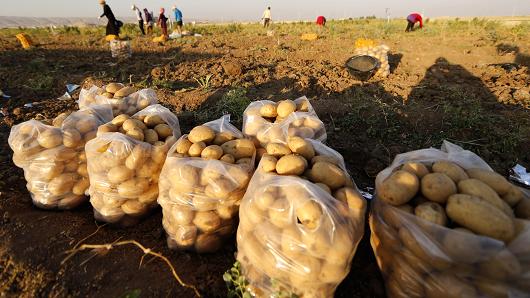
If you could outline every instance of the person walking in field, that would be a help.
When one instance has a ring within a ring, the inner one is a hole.
[[[179,35],[182,35],[183,17],[182,12],[175,6],[173,6],[172,10],[173,10],[175,18],[176,24],[176,29]]]
[[[139,27],[142,34],[143,35],[145,35],[144,26],[144,21],[142,17],[142,14],[139,8],[134,5],[132,5],[132,10],[135,11]]]
[[[165,13],[165,9],[164,8],[160,8],[160,12],[157,24],[161,29],[162,30],[162,34],[167,38],[168,37],[167,26],[167,17],[163,14]]]
[[[145,8],[144,7],[144,12],[145,20],[144,24],[145,24],[147,30],[147,34],[152,34],[153,30],[153,26],[154,22],[153,19],[153,15]]]
[[[271,9],[269,6],[263,13],[262,18],[263,21],[263,25],[265,28],[270,26],[271,18]]]
[[[108,22],[106,26],[106,35],[112,35],[119,36],[119,34],[120,28],[123,23],[120,21],[116,20],[116,19],[110,7],[107,5],[105,0],[99,0],[99,4],[103,6],[103,13],[100,17],[99,15],[100,20],[104,15],[108,20]]]
[[[414,27],[415,23],[419,22],[419,27],[420,29],[423,28],[423,24],[422,17],[420,14],[416,13],[411,13],[413,14],[408,15],[407,20],[408,24],[407,25],[406,32],[409,32],[414,30]]]

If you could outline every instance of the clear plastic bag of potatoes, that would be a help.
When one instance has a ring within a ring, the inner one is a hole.
[[[496,174],[478,155],[445,141],[441,149],[424,149],[397,155],[390,166],[378,174],[376,181],[376,194],[370,218],[371,243],[386,284],[388,297],[530,297],[530,198],[526,192],[508,182],[502,175]]]
[[[161,206],[163,211],[163,225],[167,235],[168,246],[173,249],[192,250],[202,253],[214,252],[220,248],[225,240],[234,234],[237,228],[239,205],[253,172],[254,167],[255,149],[253,143],[249,140],[245,139],[242,133],[230,123],[230,116],[226,115],[219,119],[194,128],[189,135],[183,135],[170,150],[161,173],[159,184],[160,191],[158,202]],[[201,154],[190,153],[191,145],[204,143]],[[237,147],[244,144],[238,140],[243,140],[251,146],[242,150]]]
[[[88,170],[90,182],[90,201],[94,208],[94,216],[98,220],[124,226],[129,226],[133,225],[155,208],[158,195],[158,179],[168,151],[180,135],[180,130],[177,117],[162,105],[154,105],[146,108],[131,117],[122,114],[116,117],[102,127],[108,128],[112,127],[115,131],[125,129],[126,134],[119,132],[102,132],[101,127],[96,138],[86,144],[86,154],[88,162]],[[154,139],[148,139],[152,132]]]
[[[241,264],[243,273],[249,284],[248,290],[256,297],[284,297],[279,294],[291,293],[299,297],[333,297],[336,288],[347,275],[358,244],[363,235],[366,203],[347,174],[342,157],[337,152],[314,140],[309,140],[313,146],[319,160],[335,160],[348,179],[345,183],[335,185],[326,181],[332,188],[326,185],[314,183],[303,177],[293,175],[283,176],[267,170],[267,158],[263,157],[251,180],[240,207],[240,222],[237,233],[237,242],[238,248],[237,259]]]
[[[272,101],[266,100],[252,102],[244,111],[243,132],[245,135],[256,139],[264,148],[269,142],[285,143],[289,136],[297,136],[317,140],[323,142],[326,140],[327,136],[324,123],[318,117],[306,96],[293,100],[284,100],[276,103]]]
[[[40,208],[51,209],[71,209],[88,200],[85,194],[89,186],[86,158],[84,147],[85,143],[95,137],[98,126],[112,120],[112,113],[109,105],[95,106],[72,113],[61,122],[61,129],[43,124],[35,120],[31,120],[13,127],[10,137],[10,144],[14,152],[13,159],[16,165],[23,168],[25,177],[27,181],[27,187],[31,194],[34,204]]]
[[[100,88],[94,85],[89,89],[81,89],[78,102],[80,108],[87,107],[93,105],[110,104],[112,107],[113,113],[115,116],[122,114],[132,115],[147,107],[158,103],[157,97],[155,91],[151,89],[144,89],[137,91],[132,87],[126,86],[120,83],[110,83]]]

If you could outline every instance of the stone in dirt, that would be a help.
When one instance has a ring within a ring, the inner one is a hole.
[[[230,76],[238,76],[242,74],[242,66],[240,63],[232,61],[228,61],[228,62],[223,61],[221,64],[225,73]]]

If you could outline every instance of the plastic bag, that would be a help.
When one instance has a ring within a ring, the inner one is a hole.
[[[125,59],[129,58],[132,56],[132,52],[131,48],[130,41],[124,40],[111,40],[110,43],[111,56],[114,58]]]
[[[516,237],[507,243],[493,238],[473,233],[461,227],[452,228],[436,224],[416,216],[410,208],[392,206],[377,197],[377,192],[386,178],[406,162],[417,162],[428,164],[441,160],[453,162],[465,169],[477,168],[491,171],[490,167],[478,155],[445,141],[441,149],[424,149],[397,155],[392,164],[387,168],[379,173],[376,179],[376,196],[370,218],[371,236],[371,244],[376,255],[377,261],[385,279],[388,297],[528,297],[530,293],[530,221],[521,219],[513,219],[518,233]],[[494,217],[487,220],[494,222]]]
[[[337,286],[346,276],[350,269],[350,264],[358,244],[364,233],[364,220],[366,204],[347,174],[348,182],[357,193],[356,199],[341,201],[316,184],[297,176],[282,176],[264,171],[263,158],[249,185],[240,207],[240,222],[237,233],[238,254],[237,259],[241,264],[245,278],[249,283],[249,290],[255,297],[277,297],[282,293],[291,293],[301,297],[332,297]],[[309,140],[319,155],[328,156],[339,161],[338,165],[346,173],[342,157],[335,151],[316,141]]]
[[[167,109],[159,105],[152,105],[132,116],[132,118],[144,119],[148,116],[160,117],[172,130],[172,136],[167,137],[164,141],[157,141],[152,145],[121,133],[115,132],[98,133],[97,137],[86,144],[86,152],[88,163],[88,172],[91,185],[89,191],[91,197],[90,201],[94,208],[94,215],[97,220],[117,224],[123,226],[130,226],[135,224],[151,210],[155,208],[158,195],[158,183],[159,175],[169,149],[180,135],[180,129],[177,117]]]
[[[124,97],[114,98],[114,94],[106,90],[110,84],[100,88],[96,86],[93,86],[89,89],[81,89],[78,102],[80,109],[93,105],[111,104],[114,116],[121,114],[133,115],[139,111],[151,105],[157,104],[158,100],[155,91],[151,89],[143,89],[135,92]],[[126,86],[120,85],[124,88]]]
[[[279,143],[285,143],[289,136],[299,136],[303,138],[308,138],[324,142],[327,136],[324,124],[318,117],[306,96],[293,100],[296,105],[296,109],[284,118],[277,116],[273,116],[269,118],[264,117],[277,114],[276,107],[279,104],[272,101],[266,100],[252,102],[244,111],[243,130],[244,134],[255,139],[264,147],[270,142]],[[274,107],[274,113],[267,115],[265,109]],[[272,122],[272,119],[277,119]]]
[[[27,187],[30,192],[35,206],[46,209],[72,209],[87,200],[85,193],[89,186],[88,176],[84,146],[86,142],[95,137],[98,126],[112,119],[112,114],[110,106],[95,106],[72,113],[63,120],[60,128],[47,125],[35,120],[31,120],[20,124],[13,127],[9,138],[9,143],[14,152],[13,160],[16,165],[23,168],[25,177],[27,181]]]
[[[388,62],[388,55],[389,47],[383,44],[381,45],[375,45],[374,41],[370,40],[358,39],[355,43],[355,55],[368,55],[373,57],[379,60],[380,65],[374,76],[379,77],[387,77],[390,73],[390,66]]]
[[[163,213],[163,225],[167,235],[168,246],[173,249],[179,249],[194,250],[201,253],[206,252],[214,252],[222,246],[224,240],[232,235],[237,227],[239,205],[247,186],[253,171],[255,149],[248,163],[230,163],[215,159],[205,159],[201,157],[182,157],[180,153],[172,154],[170,152],[177,152],[177,148],[182,140],[180,140],[171,148],[161,173],[159,185],[160,191],[158,202],[162,207]],[[210,128],[218,135],[223,134],[230,134],[234,140],[243,138],[243,134],[229,122],[230,116],[226,115],[219,119],[203,125]],[[182,139],[187,139],[188,135],[183,135]],[[221,141],[216,143],[222,146]]]

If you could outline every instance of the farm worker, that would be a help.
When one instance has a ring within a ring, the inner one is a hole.
[[[160,8],[160,12],[157,24],[161,28],[162,32],[162,33],[166,38],[168,37],[167,28],[167,17],[163,14],[165,13],[165,9],[164,8]]]
[[[176,29],[179,35],[182,35],[183,18],[182,12],[175,6],[173,6],[174,16],[175,16],[176,24],[177,28]]]
[[[268,27],[270,25],[271,19],[271,9],[269,6],[263,13],[262,18],[264,27]]]
[[[99,15],[100,20],[103,16],[107,17],[108,21],[107,25],[106,26],[106,35],[114,35],[119,36],[119,31],[122,23],[116,19],[111,9],[106,3],[107,2],[103,0],[99,0],[99,4],[103,6],[103,13],[100,17]]]
[[[319,26],[323,26],[325,27],[326,22],[326,18],[323,16],[318,16],[316,22],[317,25]]]
[[[153,28],[153,16],[145,7],[144,9],[145,21],[144,23],[147,29],[147,33],[150,34],[152,34]]]
[[[139,27],[142,34],[143,35],[145,35],[144,26],[144,21],[142,17],[142,14],[139,8],[134,5],[132,5],[132,10],[135,11]]]
[[[416,13],[411,13],[407,18],[407,22],[408,22],[406,30],[406,32],[409,32],[413,30],[415,23],[419,22],[419,28],[422,28],[423,26],[422,17],[420,14]]]

